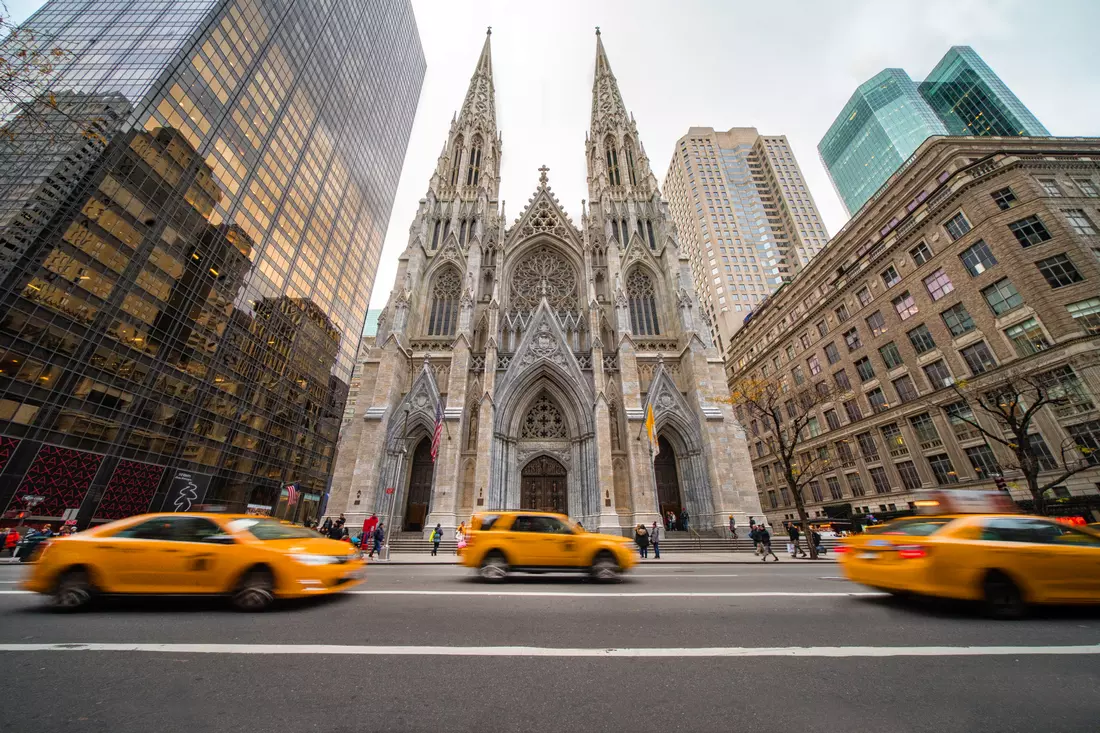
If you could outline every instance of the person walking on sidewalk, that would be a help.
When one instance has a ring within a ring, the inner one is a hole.
[[[729,516],[729,529],[731,533],[731,538],[735,540],[737,539],[736,522],[734,517],[731,513]]]
[[[654,559],[660,559],[659,543],[663,528],[658,525],[657,521],[654,521],[650,532],[650,539],[653,547],[654,555]]]
[[[442,537],[442,527],[438,522],[431,535],[432,548],[431,552],[431,556],[437,556]]]
[[[460,549],[464,549],[466,545],[465,540],[466,529],[464,520],[455,531],[455,541],[456,545],[454,550],[454,554],[457,555]]]
[[[772,556],[776,562],[778,562],[778,558],[772,550],[770,533],[765,525],[761,525],[759,529],[759,536],[762,547],[762,561],[766,562],[768,554]]]
[[[804,557],[808,557],[807,553],[800,547],[800,531],[797,523],[793,522],[789,522],[787,528],[789,540],[789,545],[788,549],[792,558],[796,557],[800,554]]]
[[[754,554],[757,555],[761,554],[762,548],[760,537],[760,528],[754,524],[750,526],[749,538],[753,542],[754,550]]]
[[[383,522],[379,522],[373,533],[373,540],[368,557],[373,558],[375,553],[380,553],[381,548],[385,537],[385,530]]]
[[[364,522],[361,536],[365,539],[369,537],[379,522],[379,518],[373,512]]]
[[[689,531],[689,514],[686,508],[682,510],[680,517],[682,531]]]
[[[644,524],[639,524],[636,529],[635,537],[635,541],[638,546],[641,558],[648,558],[649,534]]]

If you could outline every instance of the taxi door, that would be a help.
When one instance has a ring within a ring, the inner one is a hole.
[[[541,517],[520,514],[515,517],[508,531],[506,550],[509,563],[514,566],[534,566],[542,564],[539,559],[544,556],[545,552],[542,547],[545,535],[542,531]]]
[[[1057,582],[1056,592],[1059,599],[1070,601],[1100,601],[1100,538],[1056,522],[1037,520],[1035,523],[1045,525],[1039,530],[1041,538],[1051,555],[1052,573]]]
[[[581,544],[580,539],[573,528],[561,520],[555,517],[540,517],[543,527],[544,539],[539,549],[542,553],[541,564],[556,567],[575,567],[580,564],[581,554]]]
[[[102,559],[101,564],[108,589],[112,592],[131,593],[148,593],[175,592],[183,570],[184,562],[177,543],[172,541],[174,526],[183,517],[158,517],[129,527],[112,536],[94,541],[96,551]]]
[[[986,569],[1002,569],[1023,585],[1029,601],[1042,602],[1064,598],[1072,570],[1067,561],[1067,553],[1049,544],[1047,538],[1049,522],[1028,517],[996,517],[986,520],[981,539],[986,540],[986,554],[982,563]]]
[[[179,577],[181,592],[206,593],[224,593],[243,568],[242,564],[245,554],[238,542],[212,520],[204,517],[187,517],[186,521],[180,522],[176,529],[174,540],[178,546],[183,565],[183,571]]]

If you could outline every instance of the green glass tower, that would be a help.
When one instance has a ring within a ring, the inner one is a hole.
[[[885,69],[858,88],[818,145],[819,153],[839,196],[850,214],[856,212],[911,155],[924,140],[931,136],[948,134],[948,130],[921,96],[917,86],[903,69]]]
[[[1049,136],[1049,132],[1023,104],[973,49],[967,46],[955,46],[949,51],[919,86],[919,92],[945,124],[952,135],[1000,136]]]

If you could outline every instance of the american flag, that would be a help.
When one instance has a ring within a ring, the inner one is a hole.
[[[438,454],[440,446],[443,427],[444,412],[441,402],[437,400],[435,410],[435,419],[431,449],[431,456],[434,463]]]
[[[287,500],[288,506],[292,506],[296,504],[299,498],[299,492],[295,484],[289,484],[286,486],[287,496]]]

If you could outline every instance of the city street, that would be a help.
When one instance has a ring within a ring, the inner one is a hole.
[[[0,723],[33,730],[143,732],[152,730],[379,731],[613,730],[884,731],[1094,731],[1100,711],[1100,610],[1053,609],[1021,622],[993,623],[963,606],[901,603],[840,579],[834,563],[645,565],[619,584],[600,585],[572,577],[522,576],[496,587],[479,583],[459,566],[372,566],[368,582],[344,596],[286,604],[262,616],[233,613],[217,600],[112,600],[80,615],[60,615],[44,609],[41,598],[15,590],[21,567],[0,566],[0,661],[7,676]]]

